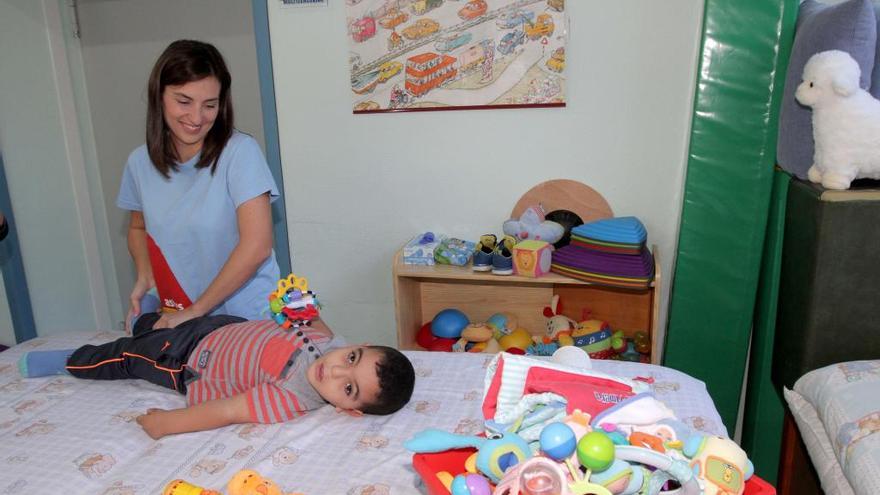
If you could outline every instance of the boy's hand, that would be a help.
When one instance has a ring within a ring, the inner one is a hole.
[[[164,416],[168,413],[164,409],[149,408],[146,413],[137,417],[136,421],[152,439],[157,440],[168,434],[164,431]]]

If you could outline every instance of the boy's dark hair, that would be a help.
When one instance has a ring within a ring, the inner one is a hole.
[[[367,346],[379,352],[381,356],[376,365],[376,370],[379,382],[379,394],[375,402],[362,408],[362,413],[377,415],[387,415],[396,412],[409,402],[414,388],[415,378],[414,368],[408,358],[396,349],[385,346]]]

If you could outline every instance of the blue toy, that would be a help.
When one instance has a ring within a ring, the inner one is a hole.
[[[540,434],[539,442],[541,450],[549,457],[557,461],[562,461],[568,458],[574,451],[577,445],[577,440],[574,431],[566,424],[559,422],[554,422],[544,427]]]
[[[517,434],[510,432],[506,432],[499,438],[490,439],[483,437],[453,434],[442,430],[432,429],[426,429],[403,443],[406,449],[416,453],[435,453],[457,448],[474,447],[478,449],[476,460],[476,467],[494,483],[498,483],[508,469],[532,457],[532,453],[528,443]]]
[[[457,475],[453,480],[450,487],[451,495],[491,495],[492,491],[488,481],[483,476],[476,474],[469,474],[465,475]]]
[[[442,338],[446,338],[459,339],[464,328],[468,326],[470,322],[468,318],[464,313],[457,309],[449,308],[441,311],[434,317],[431,323],[431,331],[434,336]]]

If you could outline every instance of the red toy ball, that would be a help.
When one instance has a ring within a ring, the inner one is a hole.
[[[436,337],[431,330],[431,321],[422,326],[416,336],[416,341],[418,345],[425,349],[430,351],[447,352],[451,352],[453,344],[457,341],[457,339]]]

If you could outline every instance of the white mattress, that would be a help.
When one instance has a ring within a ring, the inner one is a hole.
[[[795,383],[793,390],[784,390],[784,394],[826,493],[844,495],[880,495],[880,360],[844,362],[808,372]]]
[[[0,494],[158,495],[167,482],[179,477],[204,487],[225,491],[226,481],[239,469],[251,468],[274,480],[286,491],[312,495],[331,494],[368,495],[420,493],[423,489],[411,465],[411,454],[402,449],[402,442],[428,426],[471,435],[481,430],[480,409],[484,371],[491,355],[407,352],[416,367],[417,381],[412,403],[391,417],[367,416],[355,419],[327,407],[284,425],[236,425],[217,430],[172,436],[153,442],[132,419],[149,407],[173,408],[184,407],[184,396],[139,380],[106,382],[81,380],[68,376],[22,379],[17,370],[17,358],[27,350],[73,348],[86,343],[99,343],[119,337],[119,333],[105,332],[38,338],[0,353],[0,474]],[[657,397],[667,403],[681,419],[697,429],[718,435],[727,433],[703,383],[677,371],[659,366],[611,361],[594,361],[594,369],[622,376],[651,378]]]

